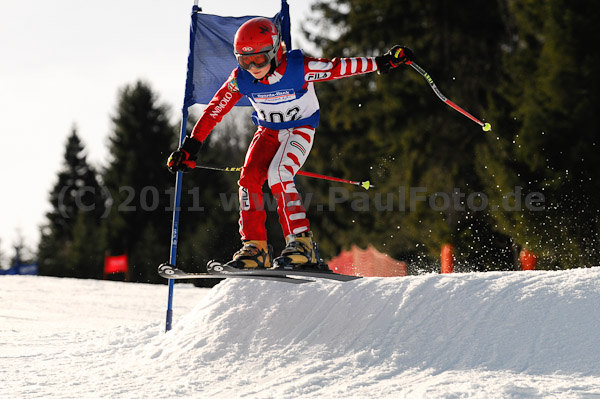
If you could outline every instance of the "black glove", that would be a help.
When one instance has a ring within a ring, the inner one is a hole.
[[[171,154],[167,161],[167,167],[171,173],[176,173],[179,171],[187,172],[195,168],[196,164],[197,155],[202,146],[202,142],[196,140],[188,136],[186,136],[180,148]]]
[[[391,69],[396,67],[402,64],[408,63],[409,64],[416,59],[415,55],[410,48],[397,45],[395,45],[383,55],[375,57],[375,59],[378,69],[378,74],[387,74]]]

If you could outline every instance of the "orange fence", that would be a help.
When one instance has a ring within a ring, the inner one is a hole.
[[[380,252],[371,246],[364,250],[354,246],[348,251],[342,251],[338,256],[331,259],[328,263],[331,270],[337,273],[349,275],[357,275],[365,277],[386,277],[407,276],[407,263],[395,260],[387,255]]]

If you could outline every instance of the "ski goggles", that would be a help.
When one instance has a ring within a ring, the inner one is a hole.
[[[271,59],[267,51],[262,53],[248,54],[236,54],[236,58],[238,63],[242,69],[247,70],[253,66],[256,68],[260,68],[264,67],[270,63]]]

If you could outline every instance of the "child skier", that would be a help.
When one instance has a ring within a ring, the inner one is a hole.
[[[236,268],[271,268],[272,258],[265,225],[266,215],[263,206],[262,188],[266,179],[277,204],[277,211],[287,244],[280,256],[273,261],[276,267],[293,268],[319,268],[319,259],[307,217],[293,178],[305,162],[313,145],[315,130],[319,121],[319,105],[312,82],[331,80],[377,71],[384,74],[399,65],[414,60],[414,54],[407,47],[395,46],[382,56],[326,59],[305,56],[301,50],[286,51],[278,28],[267,18],[254,18],[241,25],[234,38],[234,52],[239,65],[216,93],[197,122],[190,136],[185,137],[181,147],[172,153],[166,164],[171,172],[188,171],[195,167],[197,155],[210,132],[245,94],[255,109],[252,118],[258,128],[248,149],[238,184],[240,207],[239,229],[243,246],[225,266]]]

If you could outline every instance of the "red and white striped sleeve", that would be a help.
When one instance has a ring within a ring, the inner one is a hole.
[[[316,58],[305,56],[304,59],[305,81],[308,82],[333,80],[377,71],[377,66],[375,61],[375,57],[364,57],[336,58],[330,59],[320,58]]]

